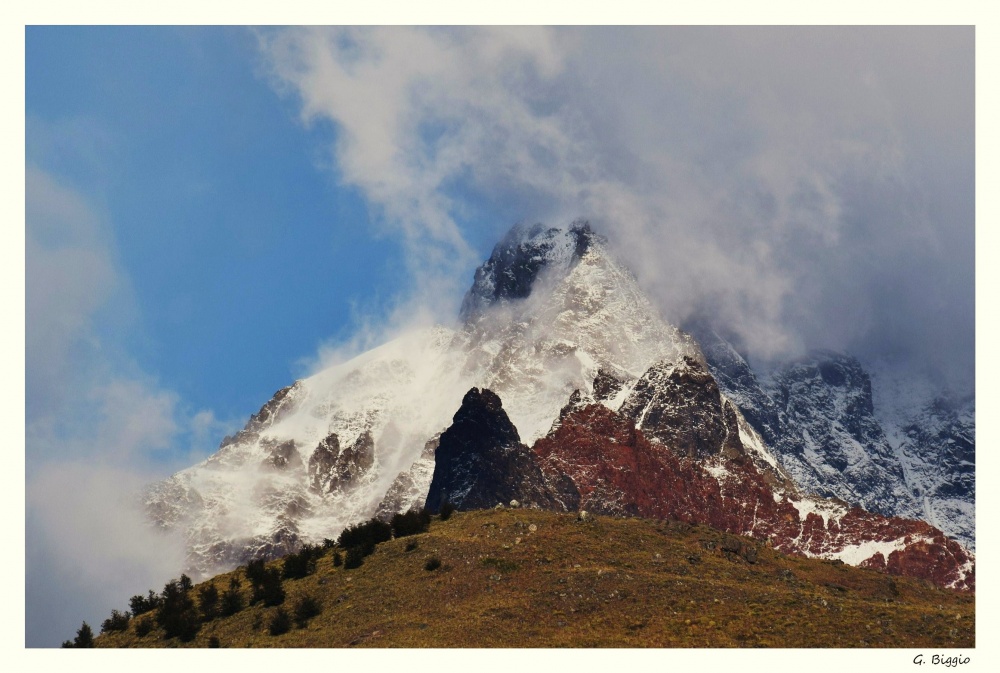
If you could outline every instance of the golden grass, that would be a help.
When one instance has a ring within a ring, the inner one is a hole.
[[[214,636],[223,647],[950,647],[974,647],[975,596],[938,589],[928,583],[824,561],[785,556],[762,547],[754,565],[720,550],[725,533],[683,523],[597,517],[581,523],[572,515],[532,510],[508,509],[456,513],[446,522],[434,521],[428,533],[382,543],[358,569],[333,568],[330,552],[319,561],[317,572],[301,580],[285,580],[286,608],[290,613],[300,596],[313,595],[322,605],[322,613],[303,627],[272,637],[267,628],[275,609],[257,605],[204,624],[192,643],[164,640],[158,628],[139,639],[133,622],[126,632],[98,636],[98,647],[207,647]],[[212,578],[220,593],[228,587],[231,572]],[[423,569],[429,557],[441,559],[442,566],[433,572]],[[418,548],[406,552],[407,543],[416,540]]]

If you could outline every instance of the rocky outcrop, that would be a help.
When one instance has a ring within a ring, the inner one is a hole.
[[[446,500],[460,509],[478,509],[490,507],[516,499],[528,506],[555,508],[560,506],[550,491],[529,449],[521,443],[516,429],[504,411],[499,397],[490,390],[473,388],[465,396],[451,426],[441,435],[435,455],[435,467],[425,506],[435,513]]]
[[[340,450],[339,438],[336,433],[331,433],[319,443],[309,458],[308,471],[311,489],[316,492],[321,493],[329,490],[332,477]]]
[[[420,456],[408,469],[399,473],[376,508],[375,517],[388,522],[396,513],[404,513],[412,509],[418,509],[424,506],[429,484],[433,474],[435,462],[435,454],[440,441],[440,432],[425,444]]]
[[[610,400],[616,397],[626,384],[628,380],[627,375],[601,367],[598,371],[593,383],[593,396],[596,401],[602,402]]]
[[[303,462],[295,446],[294,440],[288,440],[280,443],[272,439],[273,440],[261,440],[261,447],[269,452],[261,466],[265,469],[280,471],[291,471],[303,468]]]
[[[293,410],[296,396],[301,387],[300,381],[294,384],[278,390],[268,402],[263,405],[259,411],[251,416],[244,428],[234,435],[225,437],[220,444],[220,450],[232,445],[256,441],[262,431]]]
[[[567,231],[554,227],[545,227],[540,224],[528,225],[520,224],[513,227],[501,241],[495,246],[489,259],[477,269],[473,284],[463,300],[460,316],[463,321],[474,321],[481,313],[491,306],[525,298],[530,295],[536,280],[542,271],[555,265],[567,267],[577,261],[586,253],[596,236],[586,221],[581,220],[573,223]]]
[[[718,386],[706,366],[690,357],[684,357],[680,363],[661,362],[650,368],[635,385],[618,412],[630,419],[649,437],[657,440],[680,456],[691,458],[704,458],[715,455],[727,448],[738,453],[740,448],[735,416],[726,414]]]
[[[551,482],[571,482],[580,494],[578,508],[597,513],[680,520],[708,525],[727,532],[757,538],[786,553],[840,559],[852,564],[880,568],[890,573],[920,577],[945,587],[975,589],[974,558],[959,544],[922,521],[886,517],[834,500],[817,498],[775,488],[750,455],[725,452],[703,460],[678,454],[658,442],[650,441],[630,419],[599,405],[589,405],[569,412],[551,434],[535,443],[532,450],[545,477]]]
[[[389,521],[395,514],[404,512],[409,509],[408,504],[409,496],[416,488],[416,483],[409,471],[399,473],[376,508],[375,517],[383,521]]]
[[[350,446],[341,449],[337,435],[333,432],[321,441],[310,457],[309,464],[310,488],[319,492],[331,492],[348,487],[356,482],[373,467],[375,456],[375,445],[370,431],[366,430],[360,434]]]

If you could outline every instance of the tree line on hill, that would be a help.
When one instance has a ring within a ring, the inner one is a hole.
[[[380,542],[427,532],[432,516],[425,508],[396,514],[388,522],[375,518],[346,528],[335,541],[327,539],[320,545],[304,544],[299,551],[285,556],[280,565],[267,565],[264,559],[251,560],[230,577],[228,587],[221,592],[212,580],[200,585],[196,592],[190,578],[185,574],[167,583],[158,595],[151,588],[146,595],[138,594],[129,599],[129,611],[112,610],[111,616],[101,623],[101,633],[124,632],[134,623],[136,636],[144,638],[158,626],[162,630],[164,639],[177,638],[184,643],[193,640],[203,625],[217,618],[230,616],[259,603],[266,607],[276,607],[269,625],[270,635],[279,635],[290,630],[293,620],[299,628],[304,628],[309,620],[323,612],[320,602],[311,596],[304,596],[296,602],[290,615],[282,606],[286,597],[283,581],[300,579],[315,573],[319,562],[329,551],[333,567],[359,568]],[[62,648],[94,648],[94,634],[88,623],[84,621],[73,641],[63,641]],[[441,521],[447,520],[455,509],[447,501],[437,514]],[[249,596],[244,592],[239,570],[249,585]],[[440,566],[439,562],[425,565],[426,569],[433,570]],[[211,638],[209,646],[219,646],[218,638]],[[407,546],[407,552],[417,547],[412,541]]]

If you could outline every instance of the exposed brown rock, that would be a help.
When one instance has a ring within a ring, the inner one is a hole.
[[[279,443],[274,440],[261,440],[261,447],[270,452],[262,463],[263,468],[281,471],[292,470],[303,467],[303,463],[299,454],[295,447],[294,439]]]
[[[971,559],[963,547],[924,522],[882,516],[830,500],[828,520],[811,510],[803,516],[789,498],[798,498],[795,493],[775,492],[769,480],[745,453],[727,451],[708,462],[677,455],[662,445],[651,441],[630,420],[600,405],[591,405],[570,411],[550,434],[531,447],[549,483],[570,481],[580,494],[579,507],[596,513],[670,519],[706,524],[718,529],[764,541],[782,552],[812,556],[832,556],[852,547],[873,543],[902,544],[904,549],[891,552],[887,560],[876,552],[861,565],[883,569],[892,574],[920,577],[939,585],[974,590],[974,573],[965,574]],[[731,552],[749,562],[756,552],[740,546]]]

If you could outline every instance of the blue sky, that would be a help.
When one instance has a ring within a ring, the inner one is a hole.
[[[375,302],[396,288],[400,250],[391,237],[373,237],[365,202],[351,188],[338,188],[335,168],[322,150],[333,132],[330,124],[302,125],[291,98],[279,96],[262,76],[254,34],[240,28],[43,28],[27,29],[26,54],[27,160],[79,195],[101,215],[122,276],[128,280],[133,319],[123,330],[111,320],[112,337],[136,364],[194,408],[213,408],[221,419],[245,416],[297,374],[296,361],[313,354],[321,340],[342,334],[351,321],[353,302]]]
[[[136,548],[118,554],[123,563],[106,565],[98,547],[110,548],[130,534],[112,526],[106,546],[99,542],[103,530],[90,530],[64,559],[71,530],[87,530],[81,520],[100,521],[101,493],[120,502],[142,485],[205,457],[278,389],[306,373],[322,342],[348,339],[366,315],[379,314],[405,283],[399,241],[374,225],[359,190],[341,184],[329,148],[335,130],[330,122],[302,123],[293,95],[280,95],[264,73],[255,33],[242,28],[27,28],[26,33],[25,137],[28,196],[26,413],[28,497],[27,644],[52,645],[75,629],[83,615],[93,619],[141,588],[176,573]],[[77,561],[93,569],[81,577]],[[135,520],[120,524],[132,531]]]
[[[788,358],[814,347],[842,349],[911,377],[971,393],[975,368],[975,42],[972,28],[723,28],[315,29],[28,27],[25,36],[27,642],[43,646],[70,637],[82,618],[101,619],[135,592],[159,585],[176,572],[176,560],[158,548],[124,506],[137,488],[206,456],[278,390],[326,361],[378,341],[407,322],[452,319],[476,267],[507,228],[522,219],[563,225],[582,215],[609,238],[668,320],[708,313],[736,334],[755,361]]]

